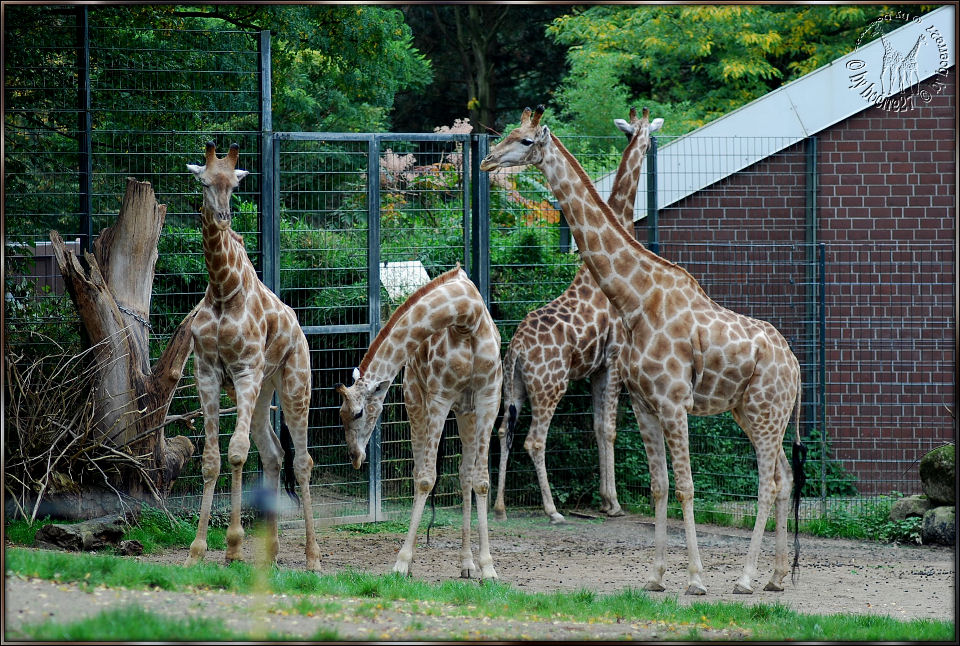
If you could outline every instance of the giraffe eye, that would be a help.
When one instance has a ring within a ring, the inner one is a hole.
[[[363,412],[362,408],[359,412],[355,413],[353,419],[355,420],[359,419],[363,416]]]
[[[520,143],[525,146],[529,146],[533,144],[533,140],[528,138],[523,138]]]

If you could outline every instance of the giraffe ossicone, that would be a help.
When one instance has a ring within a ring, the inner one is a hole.
[[[402,368],[404,403],[408,414],[414,460],[414,498],[409,530],[395,562],[394,571],[409,576],[416,546],[416,534],[427,499],[437,480],[437,452],[445,421],[451,409],[455,414],[462,447],[459,472],[463,512],[459,574],[464,578],[497,579],[490,551],[487,518],[487,499],[489,488],[489,433],[499,412],[502,371],[500,359],[500,336],[477,288],[458,265],[417,290],[394,311],[367,350],[350,386],[339,383],[333,386],[342,398],[340,415],[353,468],[360,469],[391,383]],[[474,562],[470,532],[472,495],[476,500],[479,546],[478,559]]]
[[[688,594],[705,594],[693,512],[694,491],[688,444],[687,415],[710,415],[730,411],[755,448],[758,467],[757,518],[741,575],[734,584],[734,592],[751,594],[766,521],[775,503],[775,569],[765,589],[779,591],[789,568],[786,539],[787,515],[794,470],[798,476],[793,515],[797,519],[803,478],[799,424],[800,394],[800,364],[782,335],[771,324],[741,315],[712,302],[688,271],[654,254],[636,241],[597,192],[579,163],[542,123],[543,105],[523,110],[520,125],[498,142],[480,164],[483,172],[506,166],[534,164],[544,175],[568,221],[585,265],[620,315],[627,337],[617,363],[631,400],[650,465],[655,514],[655,558],[645,588],[654,591],[663,590],[662,578],[665,568],[667,492],[666,443],[670,449],[676,485],[675,492],[682,509],[688,560]],[[792,412],[795,426],[793,470],[783,451],[782,440]],[[795,533],[795,561],[799,544]]]
[[[236,425],[227,449],[231,472],[231,510],[226,553],[227,562],[242,560],[243,529],[241,523],[242,473],[252,439],[260,455],[266,487],[274,502],[266,502],[267,561],[275,562],[279,546],[276,512],[281,470],[285,471],[287,492],[294,496],[294,474],[305,519],[307,569],[320,570],[320,554],[315,535],[310,490],[313,462],[307,450],[307,430],[311,385],[309,346],[294,312],[260,281],[239,236],[231,229],[231,196],[248,171],[237,169],[239,146],[232,144],[227,155],[218,159],[213,141],[206,145],[205,164],[186,166],[203,185],[203,199],[200,216],[205,264],[209,283],[191,328],[194,347],[195,378],[204,418],[205,441],[202,457],[203,492],[197,533],[185,565],[192,565],[205,558],[210,511],[221,462],[219,443],[219,401],[224,389],[237,405]],[[292,461],[270,423],[270,404],[276,391],[295,452]]]

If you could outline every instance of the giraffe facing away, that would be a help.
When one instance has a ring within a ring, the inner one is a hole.
[[[601,511],[610,516],[624,515],[617,499],[614,471],[614,451],[616,415],[621,382],[615,363],[623,337],[619,316],[586,267],[581,265],[571,284],[559,297],[542,307],[527,314],[516,329],[504,357],[504,415],[498,433],[501,447],[495,513],[498,519],[506,518],[504,495],[507,463],[518,414],[526,398],[531,403],[531,423],[524,445],[534,464],[542,497],[544,511],[554,524],[565,521],[553,502],[545,464],[546,438],[555,409],[565,393],[569,382],[589,378],[591,382],[594,432],[599,456]],[[647,110],[639,120],[635,109],[630,109],[630,120],[615,119],[615,125],[627,135],[628,143],[617,169],[608,202],[615,216],[620,217],[627,230],[632,230],[635,198],[642,164],[650,143],[650,133],[662,127],[663,119],[656,119],[650,124]]]
[[[793,476],[781,444],[792,411],[796,428],[793,461],[798,480],[793,513],[798,514],[804,448],[799,439],[800,364],[782,335],[768,323],[738,314],[712,302],[689,272],[647,250],[626,229],[600,197],[577,161],[541,121],[542,105],[534,112],[525,108],[518,127],[498,142],[480,164],[483,171],[531,163],[541,170],[566,215],[585,264],[621,316],[627,337],[619,357],[620,372],[629,393],[649,462],[655,513],[655,558],[644,589],[656,592],[664,589],[667,496],[668,484],[664,440],[670,449],[676,485],[674,493],[681,504],[688,557],[688,594],[705,594],[693,515],[694,491],[688,445],[687,415],[709,415],[730,411],[755,448],[759,473],[756,522],[742,572],[733,591],[752,594],[765,524],[774,502],[776,506],[775,567],[765,590],[780,591],[787,571],[787,514]],[[795,535],[795,568],[799,545]]]
[[[404,367],[403,387],[404,401],[409,418],[414,461],[414,501],[408,533],[393,568],[395,572],[410,575],[416,544],[416,535],[426,502],[436,480],[436,457],[443,427],[450,410],[454,411],[463,450],[459,469],[463,514],[460,562],[462,578],[497,579],[489,547],[486,498],[489,490],[489,436],[499,411],[502,374],[500,355],[500,335],[478,291],[459,265],[414,292],[391,316],[370,345],[354,375],[353,385],[335,384],[343,399],[340,411],[350,457],[355,470],[360,468],[366,456],[365,450],[382,411],[384,399],[395,376]],[[471,492],[476,498],[479,545],[479,571],[474,561],[470,540]]]
[[[244,531],[241,525],[242,470],[248,454],[251,437],[260,454],[266,485],[275,501],[279,493],[279,476],[285,452],[269,421],[271,399],[276,391],[296,450],[293,464],[305,518],[307,570],[320,570],[320,551],[315,537],[310,492],[310,478],[313,462],[307,450],[307,429],[311,382],[309,347],[294,312],[260,281],[244,248],[242,238],[231,229],[231,195],[248,172],[236,169],[240,148],[233,143],[225,157],[218,159],[213,142],[206,145],[205,165],[187,165],[202,185],[201,228],[209,284],[192,326],[196,382],[204,418],[205,443],[202,458],[203,493],[197,534],[185,564],[192,565],[203,559],[207,549],[207,532],[215,485],[222,464],[219,447],[219,403],[222,388],[237,404],[236,426],[229,443],[228,456],[232,474],[230,523],[226,536],[226,562],[240,560]],[[275,562],[279,546],[276,513],[267,513],[267,560]]]

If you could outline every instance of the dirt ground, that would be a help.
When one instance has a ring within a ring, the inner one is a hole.
[[[801,535],[800,572],[795,586],[787,579],[784,593],[761,591],[773,568],[773,535],[766,535],[759,565],[761,573],[753,595],[732,594],[749,542],[749,531],[699,524],[698,539],[704,568],[705,598],[683,595],[686,584],[686,551],[681,523],[671,519],[668,531],[668,564],[663,595],[687,603],[696,601],[781,602],[799,612],[817,614],[847,613],[884,614],[901,619],[930,618],[955,621],[955,548],[924,546],[892,546],[838,539],[824,539]],[[653,556],[653,526],[651,518],[630,515],[617,519],[589,520],[568,516],[568,523],[553,527],[543,516],[514,514],[507,522],[490,521],[491,550],[500,580],[530,592],[587,589],[603,594],[642,585]],[[140,591],[121,594],[114,590],[80,592],[68,586],[8,577],[6,583],[6,628],[52,615],[65,621],[71,608],[109,606],[129,597],[148,608],[176,613],[190,607],[206,613],[218,608],[230,625],[250,628],[250,599],[243,603],[227,593],[177,594]],[[461,636],[478,639],[521,638],[529,632],[536,639],[668,638],[670,628],[654,623],[593,626],[558,624],[534,627],[511,622],[460,619]],[[376,573],[390,573],[403,536],[397,533],[362,534],[325,527],[319,536],[325,574],[347,569]],[[433,583],[459,579],[459,528],[456,524],[432,529],[430,547],[424,546],[422,534],[413,565],[413,576]],[[434,636],[432,624],[443,611],[421,615],[413,633],[401,613],[382,612],[373,624],[368,617],[351,617],[349,611],[333,623],[344,637],[366,639],[410,638],[410,634]],[[282,567],[301,569],[305,566],[303,530],[295,527],[282,530],[279,562]],[[288,617],[271,611],[267,627],[309,635],[320,625],[304,616]],[[181,564],[187,553],[186,548],[138,558],[152,562]],[[729,640],[737,635],[706,632],[704,636]],[[223,552],[211,551],[206,558],[218,562],[223,559]],[[253,557],[253,541],[246,541],[248,559]],[[76,594],[85,596],[84,604],[70,602]],[[281,603],[284,595],[276,595],[267,605]]]

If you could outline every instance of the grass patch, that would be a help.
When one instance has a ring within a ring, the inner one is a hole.
[[[239,593],[266,591],[294,596],[287,604],[288,609],[306,614],[334,609],[332,598],[365,598],[365,611],[396,608],[415,609],[431,604],[444,604],[443,615],[501,617],[530,621],[638,621],[653,618],[674,628],[673,634],[681,637],[704,636],[706,630],[726,628],[744,633],[754,640],[818,640],[841,637],[845,640],[882,641],[953,640],[954,622],[928,620],[900,621],[892,618],[855,615],[802,615],[781,604],[695,603],[685,607],[674,598],[652,599],[644,591],[630,589],[606,596],[585,589],[569,593],[527,593],[500,582],[449,581],[436,585],[394,574],[375,575],[349,570],[328,575],[274,568],[259,577],[252,566],[239,562],[226,567],[207,563],[190,568],[143,563],[106,555],[71,554],[12,548],[6,550],[7,573],[65,582],[84,582],[88,585],[189,591],[201,589],[227,590]],[[177,634],[166,624],[155,626],[152,636],[124,634],[123,640],[148,641],[162,635]],[[299,599],[308,594],[324,597],[321,607]],[[194,639],[232,641],[231,637],[206,635]],[[124,625],[146,625],[146,621],[128,619]],[[84,641],[88,638],[72,634],[64,639]],[[111,637],[98,635],[96,639],[109,641]]]
[[[143,545],[145,553],[152,554],[167,548],[189,546],[196,536],[198,517],[188,519],[175,516],[156,508],[144,507],[136,524],[128,528],[123,535],[122,540],[137,540]],[[36,546],[36,535],[41,527],[52,523],[69,524],[69,522],[53,520],[46,518],[30,523],[23,519],[5,521],[4,533],[6,540],[15,545]],[[225,528],[210,526],[208,530],[208,550],[225,550]]]

